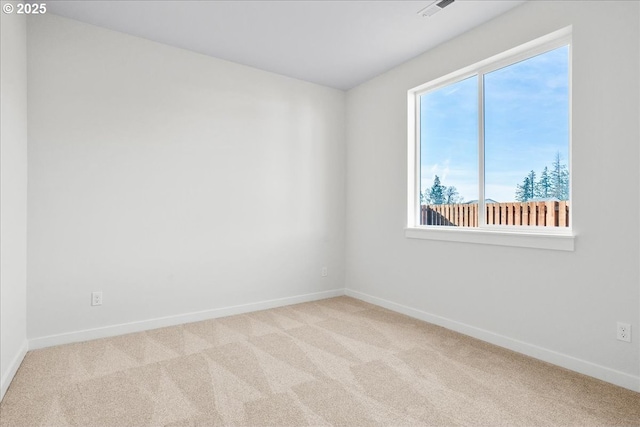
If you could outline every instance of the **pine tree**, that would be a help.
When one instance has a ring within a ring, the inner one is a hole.
[[[441,185],[440,178],[436,175],[434,179],[434,182],[429,191],[429,199],[432,204],[437,205],[444,204],[445,198],[444,199],[445,187]]]
[[[520,202],[525,202],[535,197],[535,172],[532,170],[524,179],[522,184],[518,184],[516,190],[516,200]]]
[[[569,174],[567,165],[561,163],[561,157],[559,152],[557,152],[552,166],[550,177],[550,182],[551,196],[561,200],[569,200]]]
[[[535,186],[535,197],[540,198],[547,198],[551,197],[552,192],[552,188],[551,181],[548,170],[548,167],[545,166],[544,170],[542,172],[538,181]]]
[[[535,188],[536,176],[535,171],[531,170],[528,176],[529,182],[528,193],[527,191],[528,200],[535,198]]]
[[[528,199],[528,193],[530,185],[530,181],[528,176],[527,175],[524,179],[522,184],[517,184],[515,197],[516,201],[522,202],[526,202]]]

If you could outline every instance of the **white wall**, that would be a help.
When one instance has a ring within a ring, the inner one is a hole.
[[[26,21],[22,15],[0,13],[1,38],[0,47],[1,56],[0,83],[1,98],[0,117],[0,254],[0,401],[4,395],[27,349],[26,330],[26,290],[27,254],[26,250],[27,236],[26,224],[27,220],[27,128]]]
[[[639,2],[556,1],[552,2],[530,2],[510,12],[347,92],[347,263],[346,286],[358,296],[405,311],[464,332],[640,391],[640,311],[639,232],[639,84],[640,66]],[[573,168],[575,252],[568,252],[407,239],[403,236],[406,223],[407,91],[413,87],[569,25],[573,25]],[[615,340],[616,321],[630,322],[635,333],[631,344]]]
[[[29,174],[28,337],[38,346],[124,331],[121,327],[85,335],[77,331],[333,290],[344,288],[345,145],[345,93],[51,15],[30,18],[28,28]],[[104,306],[90,307],[90,292],[103,291]],[[321,266],[329,267],[329,277],[320,277]],[[72,335],[43,340],[59,333]]]

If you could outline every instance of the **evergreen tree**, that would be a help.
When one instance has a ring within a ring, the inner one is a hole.
[[[517,184],[516,189],[516,193],[515,197],[516,201],[523,202],[525,202],[530,199],[528,197],[530,185],[530,180],[528,176],[527,175],[524,179],[522,184]]]
[[[525,177],[522,184],[517,185],[516,192],[516,200],[521,202],[525,202],[534,198],[535,196],[535,173],[532,169],[529,174]]]
[[[535,198],[535,188],[536,176],[535,171],[531,170],[528,176],[529,182],[528,192],[527,194],[528,200]]]
[[[559,152],[557,152],[551,169],[550,182],[551,196],[561,200],[569,200],[569,174],[567,165],[561,163],[561,157]]]
[[[536,198],[547,198],[552,197],[552,185],[548,170],[548,167],[545,166],[544,170],[542,172],[538,181],[535,186],[534,193]]]
[[[431,204],[437,205],[444,204],[445,200],[445,187],[440,183],[440,178],[436,175],[434,179],[434,183],[430,188],[428,196]]]

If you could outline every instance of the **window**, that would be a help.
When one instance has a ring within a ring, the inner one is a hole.
[[[573,242],[571,214],[570,137],[570,67],[571,63],[570,32],[566,29],[433,81],[409,91],[409,219],[407,236],[448,240],[456,240],[573,250]]]

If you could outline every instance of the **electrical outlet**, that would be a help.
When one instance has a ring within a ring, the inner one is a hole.
[[[328,271],[327,267],[322,267],[321,272],[321,276],[323,277],[327,277],[328,275]]]
[[[631,342],[631,325],[626,323],[618,322],[617,325],[617,339],[623,341],[627,342]]]
[[[91,297],[92,297],[91,301],[91,305],[94,306],[98,306],[102,305],[103,300],[103,296],[102,292],[92,292]]]

